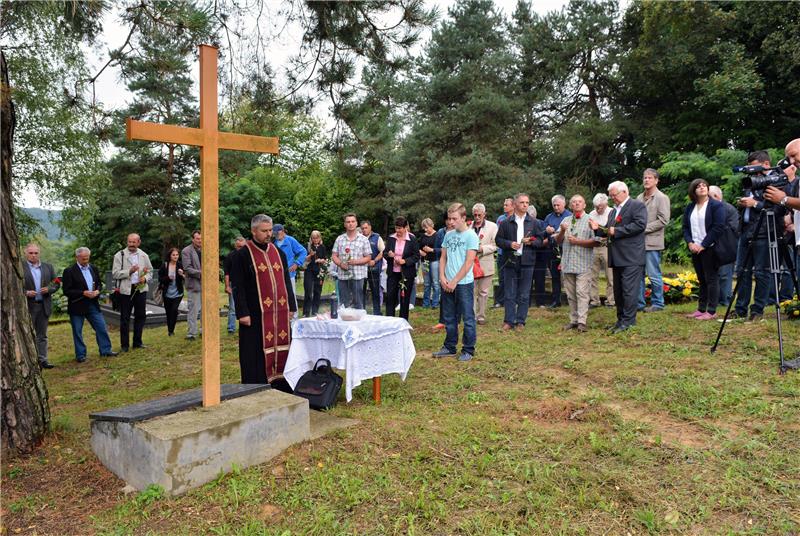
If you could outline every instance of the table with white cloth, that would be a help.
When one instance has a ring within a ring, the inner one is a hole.
[[[283,375],[293,389],[305,372],[313,369],[318,359],[327,358],[333,367],[345,371],[345,393],[347,402],[352,401],[352,390],[361,384],[362,380],[373,378],[373,396],[376,402],[380,403],[380,377],[385,374],[398,373],[404,381],[416,354],[411,334],[412,326],[403,318],[366,315],[362,320],[354,321],[331,319],[306,318],[296,320],[292,327],[292,340]]]

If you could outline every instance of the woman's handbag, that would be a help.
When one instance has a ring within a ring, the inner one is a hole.
[[[336,405],[338,394],[343,382],[342,377],[335,373],[332,368],[329,359],[318,359],[313,370],[308,371],[301,376],[294,389],[293,394],[305,398],[309,401],[309,406],[313,409],[321,410],[328,409]]]
[[[156,289],[153,294],[153,303],[154,303],[159,306],[164,306],[164,301],[163,288],[160,284]]]

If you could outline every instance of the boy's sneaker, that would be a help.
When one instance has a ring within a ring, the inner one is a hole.
[[[444,347],[443,348],[436,352],[432,352],[432,357],[437,358],[444,358],[453,357],[457,356],[455,351],[451,351]]]
[[[761,314],[756,314],[754,313],[749,316],[748,321],[749,322],[759,322],[763,321],[763,315]]]
[[[467,352],[463,352],[459,355],[458,359],[459,361],[464,362],[471,360],[473,357],[473,355]]]

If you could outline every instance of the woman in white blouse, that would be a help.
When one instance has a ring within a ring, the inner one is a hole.
[[[719,265],[714,254],[713,249],[718,236],[723,232],[726,221],[724,204],[709,197],[709,183],[703,179],[695,179],[690,184],[688,194],[691,202],[684,212],[683,221],[683,235],[691,253],[692,262],[699,281],[699,296],[698,309],[688,317],[700,320],[709,320],[716,317],[716,310],[719,300]]]

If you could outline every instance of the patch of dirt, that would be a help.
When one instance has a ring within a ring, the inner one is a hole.
[[[267,525],[272,524],[278,523],[282,517],[284,511],[279,507],[272,504],[264,504],[260,509],[257,517]]]
[[[552,423],[557,423],[567,421],[574,421],[579,422],[587,420],[587,417],[596,409],[584,404],[580,404],[564,399],[551,398],[541,401],[533,412],[533,416],[537,419]]]
[[[94,533],[90,516],[114,508],[123,498],[122,489],[125,484],[108,470],[90,453],[86,456],[63,445],[56,436],[49,436],[37,451],[38,456],[16,459],[4,464],[3,493],[3,534],[54,534],[65,535],[78,534],[85,535]],[[9,479],[9,473],[15,469],[20,475]]]
[[[555,367],[539,367],[540,372],[561,380],[567,381],[580,392],[587,392],[591,390],[602,391],[607,397],[607,401],[603,402],[603,406],[619,414],[623,419],[643,422],[651,428],[654,442],[656,436],[660,437],[661,441],[668,444],[679,445],[696,449],[707,449],[712,447],[715,443],[711,434],[696,424],[678,419],[664,412],[652,412],[633,403],[616,399],[613,392],[606,386],[608,382],[597,382],[579,373],[573,373],[566,369]]]

